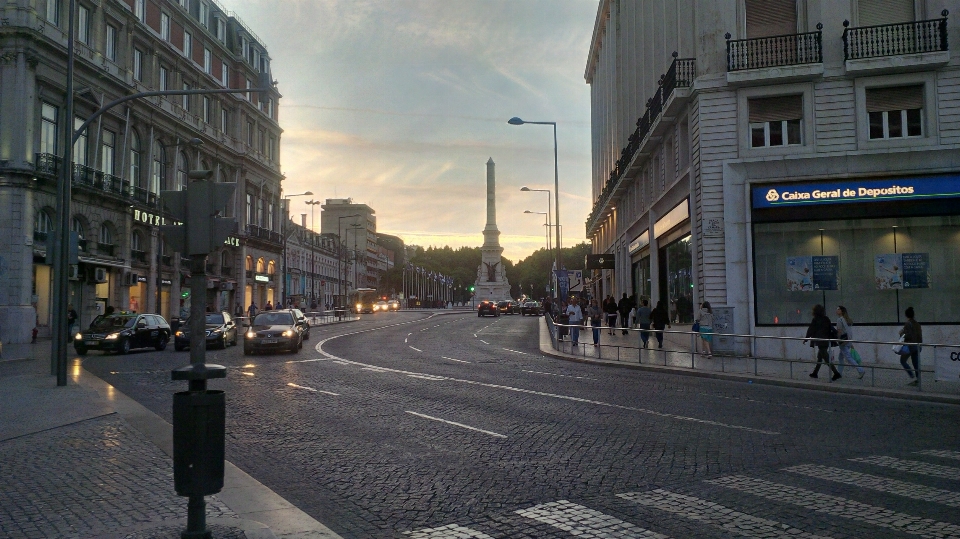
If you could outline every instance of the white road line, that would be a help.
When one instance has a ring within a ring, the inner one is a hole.
[[[944,458],[960,460],[960,452],[955,451],[943,450],[928,450],[916,452],[918,454],[925,455]]]
[[[313,392],[317,392],[318,390],[309,387],[303,386],[298,385],[293,383],[286,384],[290,387],[296,388],[298,389],[302,389]]]
[[[408,336],[411,336],[412,334],[413,333],[408,333]]]
[[[915,516],[839,497],[744,476],[728,476],[706,482],[759,496],[777,503],[790,503],[821,513],[837,516],[914,535],[933,538],[960,537],[960,526],[953,524]]]
[[[566,375],[545,372],[526,370],[522,370],[522,372],[538,374],[555,376],[560,377],[566,377],[578,379],[596,380],[595,378],[591,378],[578,376]]]
[[[444,423],[475,431],[487,434],[496,437],[503,438],[507,438],[507,436],[494,432],[481,429],[463,424],[426,415],[411,411],[405,411],[407,413],[420,417]]]
[[[477,334],[476,333],[472,335],[475,336],[473,337],[477,338]]]
[[[422,352],[423,351],[412,346],[407,345],[410,346],[408,347],[418,352]]]
[[[515,511],[520,515],[547,524],[576,536],[595,539],[668,539],[668,537],[639,527],[635,525],[578,504],[565,500],[543,504],[526,509]]]
[[[525,355],[530,355],[524,352],[510,349],[504,348],[502,349],[504,350],[515,353]]]
[[[464,363],[470,363],[472,362],[468,361],[441,356],[443,358],[441,359],[446,359],[452,361]]]
[[[319,358],[303,360],[292,360],[285,362],[288,364],[300,363],[304,363],[324,361],[330,361],[334,359],[333,357],[327,357],[323,358]]]
[[[782,471],[794,473],[816,478],[902,496],[912,499],[922,500],[946,505],[954,507],[960,507],[960,493],[863,473],[826,466],[807,464],[786,468]]]
[[[409,374],[408,377],[420,379],[430,380],[434,381],[443,380],[445,379],[442,377],[434,376],[430,375],[414,374]]]
[[[405,337],[404,343],[408,343],[408,339],[406,338]]]
[[[493,539],[492,537],[483,533],[464,527],[454,524],[444,526],[435,528],[427,528],[408,532],[404,532],[404,535],[409,535],[413,539]]]
[[[489,343],[488,342],[481,339],[480,340],[481,342],[485,344],[489,344],[487,345],[491,344]]]
[[[960,480],[960,468],[931,464],[919,461],[913,461],[884,456],[871,456],[862,458],[848,459],[852,461],[866,463],[893,469],[900,471],[956,480]]]
[[[781,538],[786,539],[825,539],[825,537],[806,532],[778,522],[739,512],[713,502],[660,489],[648,492],[616,494],[621,498],[718,527],[744,537],[763,539]]]
[[[241,371],[241,374],[244,375],[251,376],[255,376],[255,374],[251,372],[245,372]]]

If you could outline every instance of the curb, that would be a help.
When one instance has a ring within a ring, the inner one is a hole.
[[[896,390],[851,387],[832,384],[828,385],[823,384],[766,377],[753,375],[691,370],[677,367],[624,363],[605,360],[593,359],[570,355],[554,350],[548,333],[545,342],[543,336],[547,330],[545,321],[541,320],[540,329],[540,350],[542,354],[558,359],[586,364],[599,365],[670,374],[720,380],[754,383],[773,386],[813,390],[833,393],[892,398],[943,404],[960,405],[960,397],[956,396],[907,392]]]

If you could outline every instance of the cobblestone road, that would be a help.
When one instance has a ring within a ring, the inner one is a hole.
[[[316,330],[299,355],[243,356],[239,348],[208,352],[208,361],[228,366],[228,378],[210,385],[228,392],[227,459],[346,538],[708,537],[960,537],[960,452],[960,409],[949,406],[739,383],[566,362],[542,356],[538,349],[537,318],[515,316],[494,318],[402,312],[366,317],[360,322]],[[188,362],[188,354],[169,351],[115,356],[87,356],[83,366],[169,420],[172,394],[184,385],[169,381],[170,370]]]

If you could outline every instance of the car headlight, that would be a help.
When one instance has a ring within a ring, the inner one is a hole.
[[[357,311],[358,310],[362,309],[362,304],[358,303],[356,306]]]
[[[246,338],[251,339],[255,338],[257,334],[251,331],[246,333]]]
[[[287,330],[283,332],[283,336],[286,337],[292,337],[294,336],[294,332],[291,330]]]
[[[81,333],[77,333],[75,336],[75,340],[79,341],[83,338]]]
[[[175,334],[176,337],[184,337],[184,332],[181,331],[177,331]]]
[[[115,340],[119,338],[121,334],[117,333],[113,333],[108,335],[104,338],[107,340]]]

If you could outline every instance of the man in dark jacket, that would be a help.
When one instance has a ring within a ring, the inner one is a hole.
[[[831,339],[836,337],[832,335],[832,323],[825,313],[825,309],[822,305],[818,304],[814,306],[812,313],[813,317],[806,333],[805,344],[809,339],[811,347],[817,347],[817,363],[813,371],[809,376],[812,378],[818,378],[818,372],[822,363],[826,363],[830,368],[833,373],[832,381],[839,379],[841,375],[836,368],[830,361],[828,349],[829,348]]]
[[[663,348],[663,331],[666,327],[670,326],[669,321],[669,316],[666,308],[664,305],[662,300],[658,300],[655,308],[651,312],[651,322],[654,329],[654,335],[658,342],[658,348]]]
[[[622,297],[616,306],[620,317],[620,320],[623,336],[628,334],[627,328],[629,327],[629,316],[630,312],[633,308],[633,304],[627,294],[623,293]]]
[[[606,316],[609,329],[608,334],[613,336],[618,314],[617,303],[615,299],[609,294],[603,303],[603,310]]]

